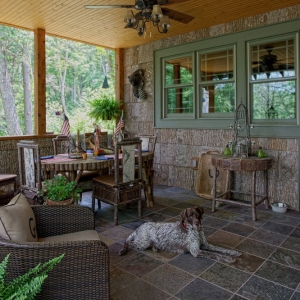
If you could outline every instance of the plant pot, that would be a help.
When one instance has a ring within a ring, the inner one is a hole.
[[[68,199],[60,201],[56,201],[48,199],[47,199],[46,203],[48,204],[46,205],[69,205],[73,203],[73,199]]]

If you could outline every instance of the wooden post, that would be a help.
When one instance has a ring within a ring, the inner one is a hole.
[[[42,135],[46,133],[46,65],[45,42],[45,29],[37,28],[34,33],[34,89],[35,87],[34,96],[34,129],[35,127],[34,133],[37,135]]]
[[[115,60],[116,68],[115,72],[116,72],[115,76],[116,80],[115,93],[116,99],[119,101],[123,100],[121,101],[124,103],[124,79],[125,81],[124,74],[124,49],[120,48],[119,48],[115,50]],[[123,103],[120,108],[122,110],[124,109],[124,105]],[[116,121],[116,125],[119,121],[119,120],[118,118]]]

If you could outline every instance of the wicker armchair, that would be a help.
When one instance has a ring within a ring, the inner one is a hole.
[[[92,240],[82,241],[54,242],[33,242],[21,243],[0,239],[0,259],[3,260],[6,255],[10,253],[8,268],[7,280],[10,281],[14,278],[25,273],[39,263],[43,263],[64,253],[65,255],[61,262],[54,267],[48,274],[48,277],[42,286],[42,290],[35,299],[49,299],[53,300],[58,299],[109,299],[109,254],[108,247],[101,241]],[[39,238],[94,229],[94,215],[91,209],[75,205],[66,207],[50,206],[32,206],[36,219],[36,227]]]

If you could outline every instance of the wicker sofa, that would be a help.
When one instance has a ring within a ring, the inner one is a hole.
[[[42,285],[42,290],[38,295],[36,299],[49,299],[53,300],[58,299],[109,299],[109,254],[108,247],[102,241],[98,240],[64,241],[40,242],[15,242],[1,238],[0,241],[0,259],[3,260],[6,255],[10,253],[7,278],[8,281],[25,273],[39,263],[45,262],[64,253],[65,255],[61,262],[54,267],[48,274],[48,277]],[[73,205],[65,207],[51,206],[44,206],[31,206],[36,219],[36,229],[39,238],[42,238],[59,235],[94,229],[94,215],[91,209],[77,205]]]

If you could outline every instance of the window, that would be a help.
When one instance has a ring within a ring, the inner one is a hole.
[[[166,112],[166,116],[179,115],[184,115],[186,116],[193,115],[194,109],[194,98],[193,75],[193,61],[192,56],[185,56],[187,57],[174,58],[166,59],[164,63],[165,81],[165,88],[166,106],[165,110]]]
[[[250,44],[250,76],[249,81],[251,96],[251,100],[252,122],[265,120],[271,123],[274,119],[288,122],[291,121],[296,122],[296,73],[294,60],[295,50],[295,46],[294,37],[276,41],[269,41],[268,43],[254,44]]]
[[[234,60],[234,51],[232,47],[231,49],[200,54],[199,62],[200,61],[199,67],[200,69],[200,91],[202,106],[202,114],[215,113],[233,113],[235,108],[235,83]]]
[[[299,37],[300,19],[258,28],[222,35],[168,48],[156,50],[154,54],[154,127],[159,128],[176,128],[227,129],[233,126],[235,108],[242,103],[248,108],[248,115],[251,125],[251,135],[259,137],[300,137],[300,108],[298,88],[299,88]]]

